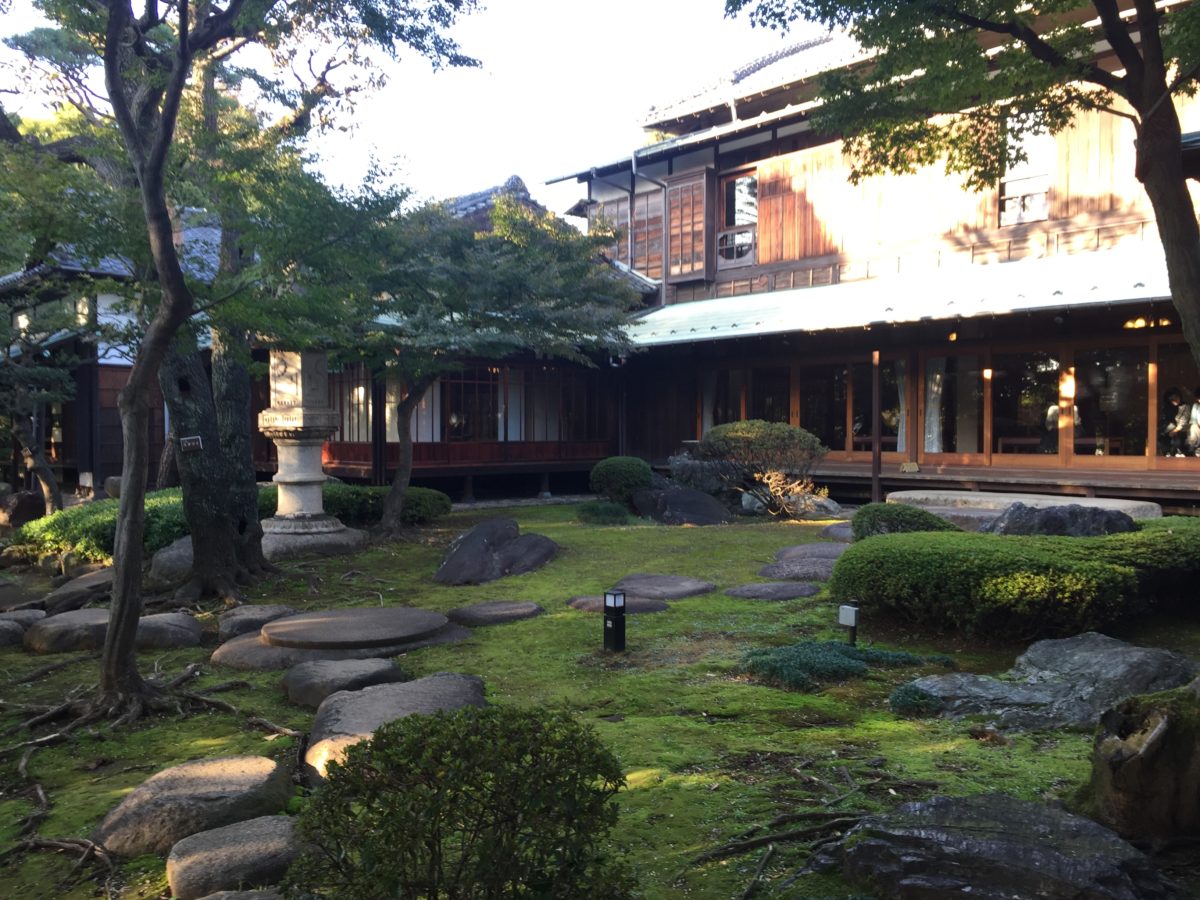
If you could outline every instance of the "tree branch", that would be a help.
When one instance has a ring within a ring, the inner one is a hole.
[[[1122,18],[1120,10],[1115,0],[1091,0],[1099,15],[1105,37],[1126,70],[1134,81],[1138,81],[1142,78],[1143,61],[1141,53],[1129,35],[1127,22]]]

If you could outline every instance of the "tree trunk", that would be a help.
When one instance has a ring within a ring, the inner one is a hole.
[[[399,442],[399,457],[397,469],[390,489],[384,501],[380,526],[383,531],[394,533],[401,531],[404,501],[411,477],[413,465],[413,443],[411,435],[411,419],[413,413],[427,389],[435,381],[434,376],[417,380],[409,389],[397,406],[397,427]]]
[[[179,437],[199,437],[200,449],[184,451],[177,447],[176,459],[183,491],[183,503],[193,548],[193,571],[190,581],[179,591],[182,598],[196,599],[202,596],[235,597],[238,565],[228,513],[229,505],[227,490],[230,477],[217,428],[217,416],[207,375],[198,352],[181,353],[173,348],[164,359],[159,375],[159,383],[171,414],[173,434]]]
[[[14,415],[12,419],[12,431],[18,442],[27,468],[32,471],[42,490],[46,516],[62,509],[63,505],[61,490],[45,458],[44,452],[39,442],[33,438],[34,430],[28,416]]]
[[[155,483],[155,490],[161,490],[167,488],[180,486],[180,482],[176,459],[175,443],[176,439],[173,427],[166,439],[160,456]]]

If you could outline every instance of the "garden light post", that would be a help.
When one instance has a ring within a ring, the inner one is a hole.
[[[838,624],[848,628],[848,643],[852,646],[856,645],[857,632],[859,608],[856,604],[840,605],[839,610]]]
[[[625,639],[625,612],[626,596],[624,592],[619,590],[605,591],[604,598],[604,650],[616,652],[624,652],[626,648]]]

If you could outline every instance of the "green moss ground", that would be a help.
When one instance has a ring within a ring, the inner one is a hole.
[[[724,597],[722,590],[751,580],[782,546],[817,539],[820,524],[748,523],[718,528],[600,527],[579,524],[571,507],[550,506],[513,510],[523,529],[545,533],[563,546],[562,556],[539,572],[479,587],[444,587],[429,580],[449,540],[484,515],[460,513],[354,558],[291,564],[287,575],[255,586],[251,602],[288,602],[303,610],[365,605],[410,605],[442,611],[483,600],[516,599],[541,602],[547,613],[535,619],[477,630],[468,642],[418,651],[398,662],[415,676],[449,670],[478,674],[485,680],[491,703],[559,707],[592,724],[623,762],[630,785],[620,796],[621,820],[612,842],[627,851],[647,898],[734,898],[746,889],[762,851],[694,867],[689,859],[783,812],[802,810],[877,810],[939,792],[955,794],[1000,790],[1025,798],[1066,797],[1087,776],[1090,736],[1065,733],[1016,735],[1008,745],[976,741],[963,723],[900,719],[888,712],[887,697],[896,685],[937,668],[881,670],[867,678],[804,695],[755,683],[738,673],[738,661],[747,649],[802,640],[840,638],[833,605],[824,595],[781,604]],[[48,791],[54,807],[38,832],[43,836],[87,836],[111,806],[153,771],[191,758],[237,753],[293,755],[293,742],[243,728],[249,714],[304,731],[312,714],[285,703],[278,689],[280,672],[248,675],[206,667],[200,686],[243,677],[254,686],[220,695],[244,712],[145,721],[128,733],[100,733],[34,755],[29,771]],[[628,653],[616,658],[601,652],[602,618],[567,607],[570,596],[599,593],[633,571],[690,575],[717,583],[717,592],[672,603],[670,611],[628,618]],[[1008,667],[1024,645],[982,644],[912,633],[889,623],[867,621],[859,636],[878,645],[922,654],[950,653],[964,670],[996,672]],[[95,881],[65,889],[60,884],[74,860],[37,853],[0,864],[0,897],[95,897]],[[71,687],[94,680],[95,662],[83,662],[27,686],[11,681],[48,660],[0,649],[0,681],[6,701],[50,702]],[[853,893],[834,876],[805,876],[786,889],[778,886],[806,860],[804,849],[784,843],[767,869],[774,897],[848,897]],[[15,838],[15,822],[31,808],[10,758],[0,761],[0,850]],[[120,897],[167,897],[162,860],[150,857],[122,864]],[[1148,623],[1142,641],[1197,651],[1200,629],[1165,620]],[[173,672],[208,657],[210,647],[140,657],[141,666]],[[0,718],[0,729],[18,720],[11,715]],[[215,613],[205,623],[215,636]]]

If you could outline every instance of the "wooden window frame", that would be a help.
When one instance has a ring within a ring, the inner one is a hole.
[[[716,207],[716,177],[713,168],[704,168],[668,180],[663,214],[665,234],[664,239],[664,272],[666,282],[672,284],[700,281],[712,281],[715,274],[715,219],[713,212]],[[676,260],[682,257],[684,240],[689,237],[693,249],[696,236],[694,225],[699,222],[699,239],[703,250],[699,266],[691,259],[686,270],[681,265],[676,271]],[[685,206],[693,228],[686,228],[682,218]],[[698,198],[701,205],[700,216],[696,215],[694,207]],[[679,211],[679,217],[673,215],[673,207]]]
[[[757,167],[748,167],[721,175],[718,183],[714,213],[715,233],[716,267],[719,271],[756,265],[758,255],[757,214],[758,199],[757,194]],[[752,175],[756,185],[755,199],[756,221],[751,225],[729,225],[724,221],[725,185]],[[746,233],[751,234],[750,252],[743,258],[725,259],[721,254],[721,242],[724,237]]]

